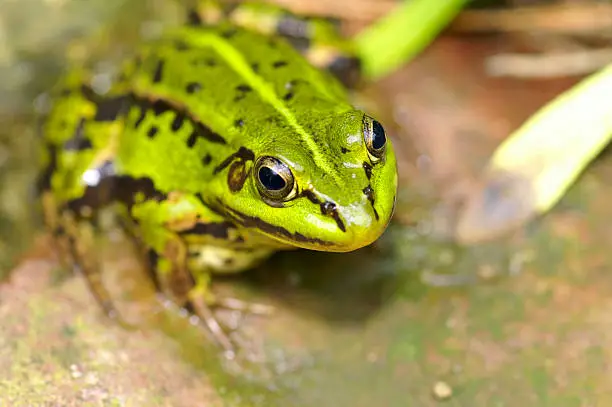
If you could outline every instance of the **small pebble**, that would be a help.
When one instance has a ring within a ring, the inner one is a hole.
[[[440,401],[447,400],[452,396],[452,389],[448,383],[442,381],[438,381],[433,387],[432,391],[435,398]]]
[[[83,374],[80,370],[77,365],[73,364],[70,366],[71,377],[74,379],[78,379],[82,377],[83,375]]]

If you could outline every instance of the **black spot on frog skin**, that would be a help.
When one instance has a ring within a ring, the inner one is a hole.
[[[166,61],[160,60],[156,63],[156,67],[154,71],[153,82],[154,83],[158,83],[162,81],[163,77],[163,70],[165,62]]]
[[[211,57],[206,57],[208,58],[196,58],[190,61],[191,65],[198,67],[203,65],[209,67],[214,67],[218,65],[218,64],[217,60]]]
[[[252,89],[249,85],[243,84],[239,84],[241,85],[236,86],[236,90],[240,92],[244,92],[244,93],[252,91]]]
[[[235,95],[234,102],[235,102],[239,101],[245,98],[248,93],[252,91],[252,88],[248,85],[244,84],[240,84],[235,88],[237,92],[236,97]]]
[[[174,119],[172,122],[171,126],[171,130],[176,132],[177,131],[182,127],[185,120],[185,116],[182,114],[176,114]]]
[[[348,153],[350,150],[344,147],[341,147],[341,152],[344,154]]]
[[[292,92],[287,92],[283,97],[283,98],[285,101],[289,101],[294,97],[294,93]]]
[[[241,118],[234,121],[234,126],[239,128],[244,126],[244,120]]]
[[[210,154],[206,154],[202,159],[202,163],[205,167],[206,166],[210,164],[212,160],[212,156]]]
[[[154,138],[155,136],[158,132],[158,128],[155,126],[151,126],[147,133],[147,136],[150,138]]]
[[[189,148],[195,147],[194,146],[198,138],[197,132],[193,131],[190,135],[186,143]]]
[[[271,65],[275,68],[280,68],[288,65],[288,63],[287,61],[279,60],[280,61],[276,61]]]
[[[200,91],[202,89],[202,85],[200,83],[196,82],[189,82],[186,86],[186,92],[189,94],[193,94]]]

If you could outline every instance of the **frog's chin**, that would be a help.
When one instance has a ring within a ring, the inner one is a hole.
[[[334,238],[310,237],[299,233],[295,233],[292,238],[288,239],[273,235],[269,235],[269,237],[284,245],[286,249],[295,248],[318,251],[344,253],[354,251],[365,247],[375,242],[382,234],[386,228],[382,228],[379,230],[353,231],[347,230],[347,232]]]

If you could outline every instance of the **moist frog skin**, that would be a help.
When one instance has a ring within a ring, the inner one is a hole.
[[[122,66],[108,93],[95,92],[91,73],[83,69],[71,69],[51,93],[53,102],[43,124],[44,170],[41,175],[42,197],[46,222],[64,259],[80,268],[107,313],[117,315],[111,300],[101,283],[99,260],[93,239],[98,211],[111,205],[154,269],[160,290],[180,306],[189,305],[203,319],[225,349],[232,346],[210,311],[211,306],[231,304],[216,297],[210,288],[211,274],[245,271],[277,251],[298,248],[345,253],[370,244],[383,233],[393,213],[397,184],[396,157],[381,122],[352,106],[344,85],[354,83],[359,61],[351,54],[350,43],[341,38],[330,21],[298,17],[274,7],[246,4],[224,10],[209,2],[190,13],[189,24],[169,31],[156,40],[142,44]],[[241,309],[245,304],[231,301]]]

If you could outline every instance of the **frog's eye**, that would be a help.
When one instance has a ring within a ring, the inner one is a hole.
[[[273,206],[278,206],[283,202],[293,198],[296,190],[295,185],[295,181],[292,173],[288,166],[278,159],[269,156],[265,156],[258,159],[255,165],[255,175],[257,187],[261,195],[267,203]]]
[[[363,124],[364,140],[369,153],[375,158],[379,159],[383,157],[387,142],[385,131],[382,125],[377,121],[368,116],[364,116]]]

